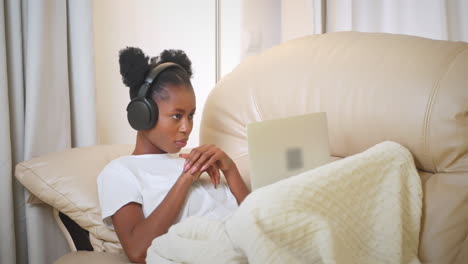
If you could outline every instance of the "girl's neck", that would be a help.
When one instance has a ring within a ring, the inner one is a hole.
[[[132,154],[133,155],[153,154],[163,154],[167,152],[161,152],[161,150],[151,143],[143,134],[143,132],[139,131],[137,132],[136,143],[135,148]]]

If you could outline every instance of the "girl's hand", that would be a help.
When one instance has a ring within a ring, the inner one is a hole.
[[[211,181],[215,187],[216,189],[217,187],[217,186],[220,182],[220,175],[218,165],[217,167],[216,163],[215,163],[206,170],[203,171],[205,171],[209,174]]]
[[[180,177],[183,177],[191,180],[189,181],[192,183],[198,180],[202,172],[198,172],[191,174],[193,173],[187,172],[183,172]]]
[[[195,148],[188,154],[180,154],[179,156],[186,159],[184,167],[184,172],[195,173],[200,172],[207,171],[215,185],[219,183],[219,168],[225,174],[236,165],[229,156],[223,151],[214,145],[202,145],[202,146]]]

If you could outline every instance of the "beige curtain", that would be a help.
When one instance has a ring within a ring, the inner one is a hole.
[[[19,263],[24,263],[24,258],[20,257],[26,255],[26,247],[23,246],[22,250],[16,245],[25,240],[24,210],[18,210],[25,201],[18,185],[13,179],[12,174],[14,163],[22,154],[22,145],[17,140],[23,130],[23,125],[18,123],[24,123],[21,119],[23,115],[22,111],[23,107],[22,102],[15,104],[9,102],[23,96],[22,91],[23,84],[22,73],[22,41],[21,34],[16,34],[12,33],[17,27],[19,21],[20,13],[19,3],[12,1],[8,2],[2,1],[0,4],[0,147],[0,214],[3,216],[0,222],[0,263],[15,263],[15,259]],[[14,116],[9,115],[10,111],[15,112]]]
[[[241,59],[253,55],[257,54],[267,49],[286,41],[307,35],[323,33],[322,13],[325,9],[325,1],[315,0],[243,0],[241,4]]]
[[[271,47],[286,41],[306,35],[340,31],[382,32],[412,35],[435,39],[461,41],[468,41],[468,0],[426,0],[422,1],[394,0],[361,0],[357,1],[345,0],[243,0],[241,7],[241,58],[257,54]]]
[[[53,220],[51,208],[42,203],[26,203],[30,199],[29,195],[14,179],[14,167],[16,163],[47,153],[58,151],[72,147],[96,144],[96,131],[92,25],[92,6],[90,0],[22,0],[5,0],[0,3],[0,158],[0,213],[2,217],[0,224],[0,263],[51,263],[68,251],[64,238]]]
[[[459,41],[468,41],[468,1],[464,0],[430,0],[418,1],[396,0],[389,1],[383,0],[367,0],[353,1],[349,0],[345,1],[339,0],[323,0],[326,10],[325,16],[326,32],[343,31],[379,32],[394,33],[418,36],[435,39]]]

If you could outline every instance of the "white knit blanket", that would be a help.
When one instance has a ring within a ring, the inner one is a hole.
[[[421,183],[410,152],[399,144],[391,142],[383,142],[361,153],[306,172],[254,191],[246,199],[235,213],[224,222],[220,222],[193,217],[171,227],[167,234],[155,239],[147,253],[147,263],[327,263],[365,264],[388,263],[420,263],[417,257],[422,206],[422,196]]]

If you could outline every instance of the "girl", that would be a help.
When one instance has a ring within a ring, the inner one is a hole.
[[[130,96],[132,100],[127,108],[129,121],[132,127],[138,130],[135,148],[132,155],[121,157],[109,163],[98,176],[98,190],[103,220],[110,228],[114,228],[126,254],[132,262],[144,262],[147,250],[153,239],[166,233],[171,226],[187,217],[196,215],[219,219],[225,218],[242,202],[249,192],[233,160],[215,145],[203,145],[194,149],[188,154],[176,155],[186,144],[192,129],[196,107],[194,91],[190,81],[192,75],[191,62],[182,50],[165,50],[158,56],[149,60],[140,49],[130,47],[120,51],[119,57],[120,69],[124,84],[130,88]],[[199,177],[205,171],[209,174],[211,182]],[[227,185],[221,183],[219,169],[223,172]]]

